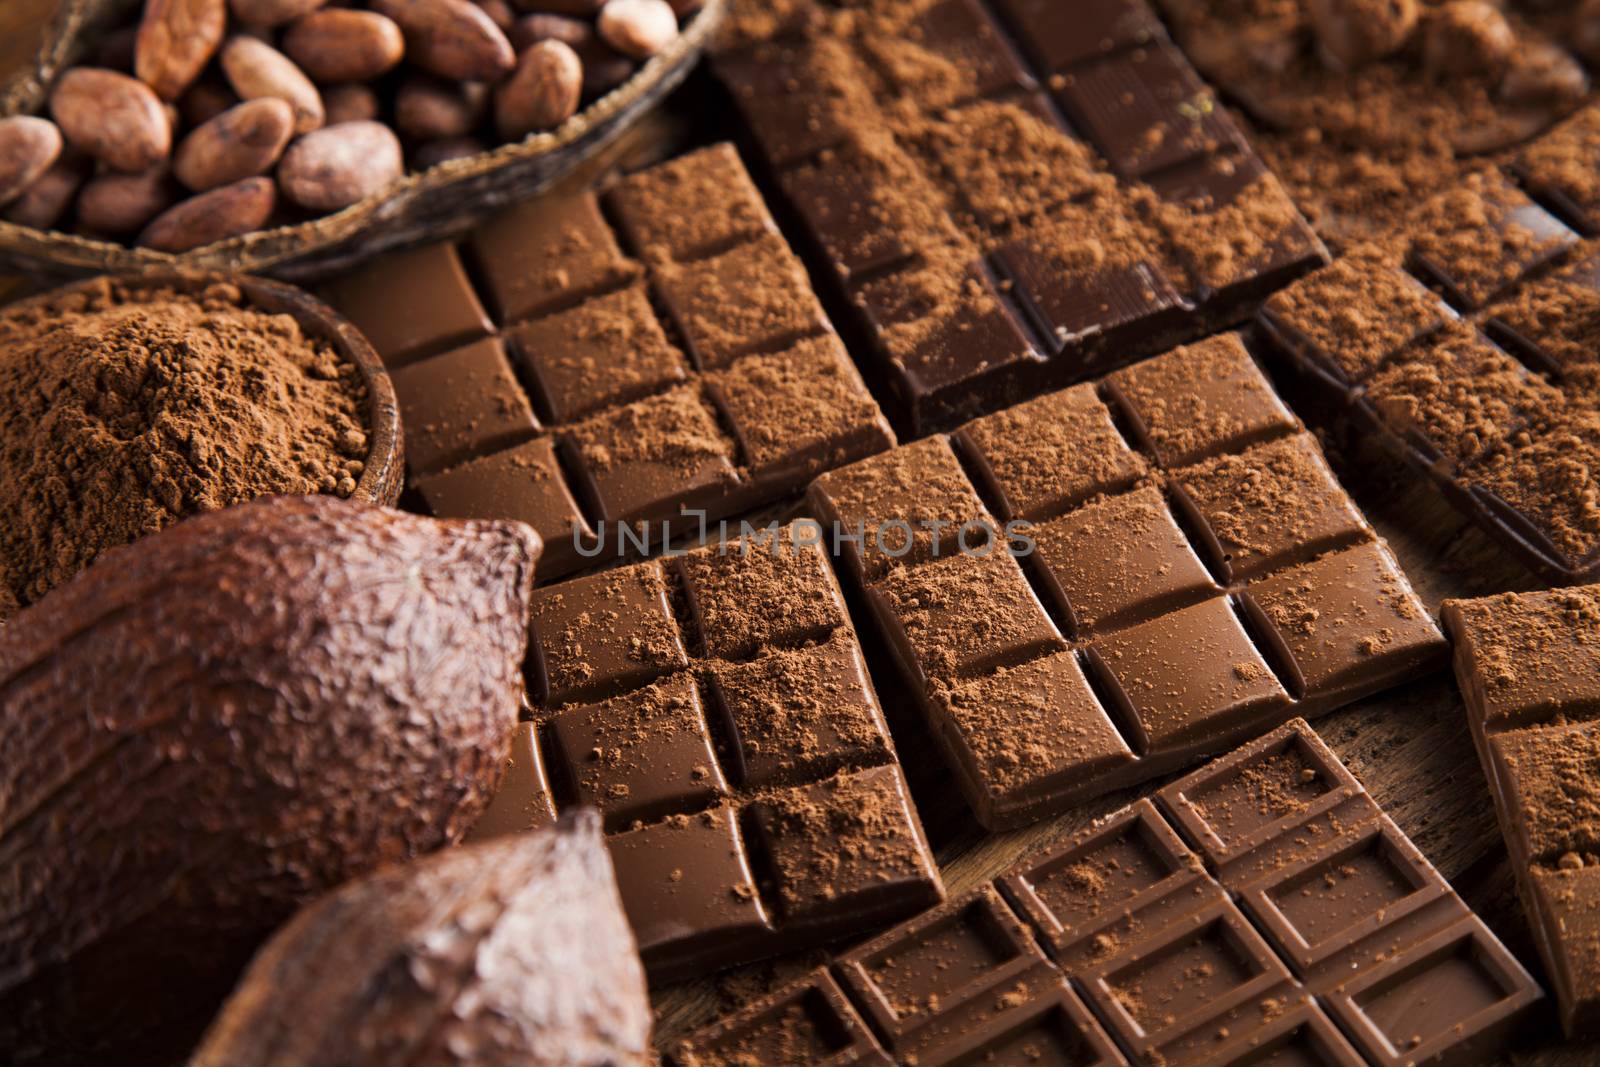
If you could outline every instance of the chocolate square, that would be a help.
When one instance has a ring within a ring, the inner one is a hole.
[[[775,231],[776,227],[732,144],[724,142],[685,155],[625,178],[609,191],[606,198],[628,243],[635,252],[649,259],[669,258],[682,261],[701,257]]]
[[[852,110],[871,97],[865,83],[858,78],[863,68],[837,41],[819,40],[766,42],[740,54],[720,56],[714,61],[718,76],[728,88],[734,103],[775,169],[782,170],[843,141]]]
[[[546,409],[556,422],[568,422],[607,407],[643,397],[687,379],[688,361],[668,340],[643,288],[634,286],[588,300],[568,310],[518,324],[506,332],[515,355],[540,394]]]
[[[830,327],[803,268],[780,235],[770,234],[705,260],[687,264],[665,263],[655,265],[656,287],[697,365],[704,370],[726,367],[742,355],[780,350],[798,339],[825,331]]]
[[[1373,538],[1370,527],[1328,468],[1320,449],[1309,434],[1296,434],[1241,453],[1219,456],[1175,475],[1177,497],[1200,532],[1202,546],[1221,573],[1232,582],[1288,565],[1306,562],[1323,552]]]
[[[667,587],[659,564],[649,563],[597,574],[535,591],[532,612],[533,666],[531,684],[536,702],[544,708],[581,700],[605,699],[650,682],[663,675],[687,667],[688,661],[668,600]]]
[[[507,519],[529,523],[537,531],[545,546],[540,561],[540,574],[565,569],[577,559],[576,539],[581,539],[586,546],[594,543],[594,534],[569,490],[559,465],[552,438],[542,438],[456,466],[447,471],[418,479],[415,485],[431,513],[440,518],[469,519]]]
[[[1145,0],[1077,0],[1069,6],[1056,0],[996,0],[996,6],[1011,25],[1021,45],[1037,66],[1045,71],[1056,72],[1092,59],[1136,47],[1146,46],[1166,35],[1159,20]]]
[[[1485,325],[1487,335],[1523,362],[1556,378],[1571,377],[1600,365],[1600,256],[1589,256],[1555,274],[1527,284],[1513,296],[1489,309],[1492,316]]]
[[[934,62],[885,64],[885,77],[893,89],[929,109],[945,107],[969,98],[994,96],[1009,90],[1032,88],[1034,81],[1025,71],[987,10],[976,0],[935,0],[924,5],[903,31],[903,41],[913,43],[936,58]],[[870,53],[879,42],[869,39],[862,44]]]
[[[1105,674],[1114,715],[1136,731],[1136,749],[1140,754],[1179,751],[1223,730],[1243,731],[1284,711],[1290,698],[1259,651],[1255,648],[1227,600],[1218,597],[1096,639],[1089,652]]]
[[[1411,258],[1418,272],[1437,285],[1458,308],[1476,311],[1539,268],[1551,262],[1576,245],[1579,237],[1503,177],[1480,175],[1427,203],[1414,221],[1416,229],[1411,244]]]
[[[849,625],[843,602],[827,558],[816,544],[797,544],[776,534],[769,544],[753,540],[711,544],[686,554],[678,562],[688,603],[705,655],[734,661],[767,650],[825,636],[831,630]]]
[[[577,467],[579,482],[606,521],[662,520],[677,516],[680,506],[696,508],[721,495],[737,480],[730,445],[724,438],[713,414],[695,386],[685,386],[604,412],[563,432]]]
[[[930,437],[833,471],[814,480],[807,497],[818,518],[840,528],[842,554],[862,580],[876,580],[902,561],[907,564],[955,552],[961,527],[969,524],[969,538],[976,538],[978,522],[997,527],[974,490],[946,438]]]
[[[1139,178],[1239,142],[1239,133],[1212,91],[1205,86],[1176,47],[1162,38],[1145,47],[1088,63],[1063,76],[1056,96],[1074,123],[1091,138],[1121,175]]]
[[[1109,392],[1124,412],[1138,441],[1166,467],[1178,466],[1239,448],[1297,429],[1300,424],[1280,400],[1235,333],[1226,334],[1187,346],[1115,373],[1108,378]]]
[[[885,727],[856,642],[850,633],[841,630],[815,645],[771,653],[743,663],[713,662],[709,671],[715,701],[728,722],[733,745],[727,761],[739,784],[761,788],[813,779],[847,766],[887,762],[891,756]]]
[[[856,917],[871,913],[881,923],[937,903],[942,895],[897,765],[841,774],[818,783],[767,794],[747,810],[775,878],[772,890],[785,923],[825,927],[842,913]]]
[[[984,480],[986,489],[999,504],[1003,519],[1045,520],[1098,494],[1125,489],[1148,471],[1144,459],[1128,447],[1092,385],[1086,384],[1042,397],[970,422],[955,437]]]
[[[388,253],[367,266],[329,284],[329,298],[371,343],[387,367],[396,368],[424,357],[467,344],[492,332],[492,325],[453,245],[441,243],[403,252]]]
[[[1175,521],[1161,491],[1151,486],[1095,502],[1038,527],[1030,533],[1037,545],[1035,559],[1042,577],[1070,618],[1076,635],[1127,624],[1218,592],[1218,587]]]
[[[636,821],[652,821],[673,813],[688,813],[707,806],[728,791],[713,751],[697,686],[691,674],[679,673],[646,687],[598,703],[563,709],[545,724],[576,802],[600,810],[608,827],[622,828]]]
[[[1064,646],[1057,631],[1018,566],[1002,545],[996,545],[986,555],[956,554],[918,568],[893,571],[871,588],[872,600],[908,662],[929,682],[949,682],[1004,666],[1012,666]]]
[[[537,725],[531,722],[519,722],[513,732],[510,752],[501,782],[489,806],[473,825],[466,839],[468,843],[536,830],[555,822],[557,816],[551,791],[538,746]]]
[[[399,403],[408,464],[414,476],[430,474],[484,454],[507,448],[533,436],[539,429],[526,395],[515,379],[500,340],[488,338],[395,371],[391,377]]]
[[[637,266],[624,258],[592,192],[534,199],[500,214],[474,232],[467,246],[485,283],[498,321],[504,324],[557,309],[623,285],[637,274]]]
[[[1584,235],[1592,236],[1600,231],[1600,155],[1600,109],[1585,106],[1568,119],[1536,139],[1517,154],[1512,166],[1522,183],[1535,197],[1550,204]]]
[[[728,421],[751,477],[785,485],[804,484],[809,475],[836,467],[848,460],[877,452],[894,445],[894,435],[865,387],[837,336],[832,333],[802,340],[779,354],[750,356],[709,377],[709,390]]]

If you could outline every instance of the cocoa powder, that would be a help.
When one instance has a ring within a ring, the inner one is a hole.
[[[105,279],[90,289],[0,312],[0,404],[9,415],[0,425],[0,510],[7,518],[0,535],[0,619],[8,600],[24,607],[89,564],[107,548],[137,540],[191,514],[228,507],[263,495],[323,493],[346,497],[354,491],[368,452],[365,389],[358,370],[324,341],[308,337],[293,318],[250,308],[239,288],[218,284],[195,294],[125,287]]]

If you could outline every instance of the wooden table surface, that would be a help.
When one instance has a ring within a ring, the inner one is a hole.
[[[1514,889],[1513,879],[1453,679],[1447,671],[1319,718],[1313,724],[1426,856],[1535,974],[1543,976]],[[1320,433],[1342,480],[1392,547],[1412,582],[1435,616],[1445,598],[1536,588],[1542,584],[1450,508],[1432,487],[1363,441],[1353,439],[1341,420],[1318,410],[1313,398],[1281,365],[1267,364],[1291,404]],[[949,892],[957,895],[996,875],[1033,847],[1068,834],[1160,784],[1107,797],[1077,811],[1015,832],[988,835],[974,823],[911,714],[897,677],[875,669],[876,680]],[[665,1042],[815,965],[822,957],[814,953],[759,964],[655,991],[659,1042]],[[706,140],[707,109],[692,84],[674,113],[656,116],[618,152],[627,166],[669,153],[687,139]],[[1565,1043],[1548,1006],[1529,1025],[1506,1063],[1543,1067],[1600,1063],[1600,1044]],[[0,0],[0,76],[27,59],[52,0]],[[0,298],[15,281],[0,277]]]

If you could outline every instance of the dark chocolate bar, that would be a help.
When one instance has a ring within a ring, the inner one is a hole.
[[[1600,485],[1600,399],[1600,243],[1579,236],[1594,231],[1593,204],[1600,203],[1600,185],[1585,182],[1584,146],[1600,142],[1600,110],[1583,111],[1522,150],[1508,174],[1490,169],[1414,209],[1401,239],[1361,246],[1270,299],[1259,318],[1264,334],[1380,441],[1437,484],[1447,498],[1543,578],[1564,584],[1600,579],[1600,511],[1592,506]]]
[[[1327,260],[1325,250],[1224,109],[1171,41],[1145,0],[1076,0],[1069,5],[1031,0],[934,0],[916,4],[847,5],[843,13],[812,5],[809,18],[767,19],[767,38],[742,32],[714,65],[786,205],[873,357],[863,368],[883,379],[918,435],[1207,334],[1247,316],[1267,293]]]
[[[950,437],[931,437],[821,476],[807,497],[814,516],[841,532],[841,560],[865,597],[978,819],[990,828],[1013,826],[1211,755],[1293,716],[1320,713],[1425,672],[1444,659],[1445,642],[1391,555],[1329,471],[1315,441],[1281,402],[1236,335],[1223,335],[969,423]]]
[[[585,561],[576,542],[595,548],[597,536],[618,537],[618,524],[655,523],[698,508],[711,522],[800,490],[814,474],[893,445],[893,435],[824,314],[801,264],[782,239],[732,147],[719,144],[631,176],[604,193],[533,200],[496,218],[460,245],[440,244],[388,258],[331,285],[331,299],[367,334],[390,369],[401,406],[412,484],[431,511],[444,517],[521,519],[535,526],[546,542],[540,578],[570,573]]]
[[[1569,1035],[1600,1033],[1600,823],[1600,783],[1595,774],[1600,761],[1600,587],[1581,588],[1446,602],[1443,618],[1455,644],[1455,668],[1467,715],[1517,877],[1521,897]]]
[[[672,1067],[722,1067],[758,1063],[953,1065],[1001,1063],[1223,1067],[1291,1063],[1333,1067],[1477,1064],[1494,1057],[1541,993],[1529,975],[1397,828],[1307,724],[1296,720],[1054,847],[1030,856],[997,880],[886,932],[802,980],[668,1048]]]
[[[602,814],[622,895],[652,980],[674,979],[880,927],[943,898],[941,882],[910,798],[838,586],[821,548],[784,529],[544,587],[535,594],[529,683],[534,706],[517,739],[504,786],[475,833],[484,836],[541,825],[559,809],[588,805]]]

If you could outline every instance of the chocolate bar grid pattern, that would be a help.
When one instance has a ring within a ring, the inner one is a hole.
[[[1501,170],[1488,170],[1417,209],[1403,253],[1361,246],[1274,296],[1258,318],[1264,333],[1393,452],[1433,480],[1449,500],[1546,580],[1566,584],[1600,579],[1600,529],[1584,502],[1597,488],[1591,472],[1600,460],[1600,443],[1590,423],[1600,408],[1592,399],[1600,372],[1594,327],[1600,312],[1600,205],[1599,169],[1573,164],[1587,155],[1600,165],[1600,107],[1588,107],[1537,139]],[[1329,320],[1317,308],[1349,308],[1346,321]],[[1480,411],[1495,418],[1494,435],[1483,440]],[[1519,460],[1538,465],[1548,476],[1519,470]]]
[[[842,558],[896,656],[978,820],[990,829],[1018,825],[1100,794],[1171,771],[1292,716],[1320,713],[1428,670],[1444,657],[1445,641],[1387,550],[1329,471],[1314,441],[1278,398],[1236,335],[1225,335],[971,423],[949,438],[930,438],[820,477],[807,497],[814,515],[849,532],[895,519],[989,524],[1027,520],[1038,548],[1018,562],[996,547],[984,558],[961,552],[953,534],[938,555],[930,538],[897,559],[847,543]],[[884,533],[895,550],[906,545],[898,529]]]
[[[1031,238],[984,214],[1005,208],[968,202],[940,171],[939,152],[924,160],[908,147],[876,146],[896,162],[887,175],[853,160],[849,127],[875,106],[869,94],[849,94],[813,60],[814,42],[798,30],[718,57],[715,65],[795,221],[873,350],[873,362],[918,435],[1212,332],[1249,314],[1266,294],[1327,260],[1321,244],[1143,0],[937,0],[916,20],[900,47],[915,39],[927,55],[962,72],[977,92],[965,99],[919,99],[917,85],[902,86],[858,53],[861,85],[876,70],[894,107],[911,101],[933,111],[996,102],[1016,105],[1089,152],[1092,170],[1149,193],[1169,222],[1147,209],[1131,214],[1161,246],[1147,259],[1070,276]],[[965,223],[988,253],[970,264],[967,285],[988,294],[987,307],[938,321],[898,286],[925,266],[927,246]],[[1038,189],[1085,186],[1085,175],[1059,165],[1044,148],[1024,140],[988,149],[1008,157],[1014,181]],[[1116,243],[1102,204],[1067,223],[1065,239],[1076,244],[1087,235]],[[921,314],[933,336],[899,352],[884,338]],[[917,195],[949,201],[912,213],[866,206]],[[844,120],[830,110],[833,93],[843,96]],[[1218,241],[1236,245],[1219,255]],[[1245,204],[1250,189],[1262,202]]]
[[[1600,1033],[1600,869],[1591,815],[1597,805],[1595,769],[1600,754],[1600,641],[1595,612],[1600,588],[1592,586],[1566,591],[1512,594],[1445,604],[1444,620],[1455,644],[1455,671],[1467,708],[1467,716],[1517,878],[1519,892],[1569,1035]]]
[[[1518,1021],[1541,996],[1534,982],[1302,720],[1288,725],[1057,846],[1025,859],[1009,873],[838,958],[800,983],[692,1036],[668,1052],[672,1067],[775,1063],[946,1065],[997,1062],[1085,1067],[1133,1063],[1214,1067],[1248,1063],[1347,1065],[1467,1064],[1485,1062],[1499,1050]]]
[[[592,192],[529,202],[492,221],[459,245],[442,244],[392,258],[334,284],[329,297],[370,336],[392,373],[405,423],[413,486],[434,515],[458,518],[516,518],[533,524],[545,540],[541,579],[569,573],[585,563],[574,546],[574,532],[592,545],[597,525],[673,519],[682,507],[703,509],[711,522],[797,490],[817,472],[892,445],[895,439],[813,294],[803,267],[784,242],[736,153],[724,143],[627,177],[601,197]],[[653,219],[652,198],[670,200],[673,214]]]
[[[513,766],[519,796],[552,797],[549,811],[582,804],[601,810],[622,896],[652,981],[671,980],[873,929],[943,899],[941,882],[908,793],[850,622],[827,560],[814,544],[777,557],[735,545],[723,555],[717,546],[545,587],[535,593],[531,679],[534,723],[524,725],[526,772]],[[748,624],[744,614],[781,604],[790,608]],[[536,804],[510,802],[502,789],[512,819]]]

